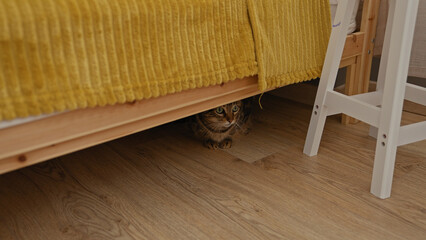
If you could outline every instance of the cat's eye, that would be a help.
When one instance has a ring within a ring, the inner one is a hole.
[[[236,105],[234,105],[232,109],[233,112],[237,112],[240,108]]]
[[[222,114],[224,111],[225,110],[221,107],[217,107],[219,108],[216,108],[216,113],[218,114]]]

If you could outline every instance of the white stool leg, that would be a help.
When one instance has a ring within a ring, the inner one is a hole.
[[[384,47],[384,54],[380,68],[378,87],[379,92],[383,89],[383,96],[377,140],[371,187],[371,193],[381,198],[385,198],[390,197],[394,169],[396,152],[405,92],[405,87],[413,37],[418,5],[418,0],[392,0],[390,3],[390,13],[387,26]]]
[[[389,49],[387,48],[390,44],[391,36],[391,32],[390,30],[385,32],[384,45],[382,53],[381,58],[380,66],[387,66],[389,57]],[[380,67],[377,81],[376,90],[378,92],[379,92],[383,93],[384,89],[384,82],[386,78],[385,73],[386,75],[386,71],[385,67]],[[388,14],[386,29],[391,29],[392,27],[392,23],[394,20],[395,9],[394,7],[390,7]],[[370,126],[369,135],[370,136],[377,139],[378,135],[378,128],[374,126]]]
[[[347,35],[347,31],[350,21],[350,17],[352,14],[356,1],[350,0],[341,0],[339,3],[333,25],[332,33],[329,42],[326,57],[324,64],[319,87],[317,93],[313,111],[312,112],[309,128],[304,148],[304,153],[310,156],[316,155],[317,154],[327,114],[327,109],[324,105],[327,92],[328,91],[333,89],[335,82],[339,65]]]

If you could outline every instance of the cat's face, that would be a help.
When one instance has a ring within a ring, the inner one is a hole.
[[[224,105],[208,111],[202,113],[203,122],[213,129],[222,130],[229,128],[236,124],[237,124],[240,115],[242,111],[242,101],[238,101],[230,104]]]

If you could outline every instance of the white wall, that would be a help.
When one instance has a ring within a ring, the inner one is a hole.
[[[419,9],[418,13],[413,45],[411,56],[409,74],[410,76],[422,78],[426,78],[426,0],[419,0]],[[388,9],[389,5],[389,0],[381,0],[380,10],[375,49],[374,51],[375,55],[380,55],[382,49],[385,29]]]

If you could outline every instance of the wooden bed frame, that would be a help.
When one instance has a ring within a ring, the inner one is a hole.
[[[118,105],[77,110],[63,113],[46,118],[0,130],[0,174],[21,168],[114,139],[160,125],[169,122],[234,101],[259,94],[257,76],[234,80],[226,84],[191,90],[186,91],[157,98]],[[366,92],[368,88],[378,11],[380,0],[364,0],[361,28],[359,32],[348,35],[340,67],[347,67],[346,94],[351,95]],[[345,117],[343,122],[350,122],[349,118]]]
[[[368,92],[370,79],[371,68],[373,56],[374,45],[380,4],[380,0],[364,0],[363,6],[362,17],[360,28],[360,31],[348,36],[340,67],[347,67],[346,77],[345,94],[348,95],[354,95]],[[356,120],[345,115],[342,118],[342,123],[347,124],[356,122]],[[349,50],[351,48],[353,52]]]

